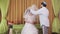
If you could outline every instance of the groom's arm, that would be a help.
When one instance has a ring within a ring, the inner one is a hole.
[[[37,11],[31,9],[31,11],[30,12],[35,15],[41,14],[42,11],[41,10],[37,10]]]

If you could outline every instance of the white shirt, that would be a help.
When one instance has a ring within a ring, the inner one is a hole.
[[[48,15],[49,17],[49,12],[47,8],[45,7],[43,7],[37,11],[35,11],[31,9],[31,11],[30,12],[35,15],[39,15],[39,18],[41,26],[44,25],[48,27],[51,26],[49,24],[49,20]]]

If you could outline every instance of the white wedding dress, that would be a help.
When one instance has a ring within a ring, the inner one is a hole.
[[[38,34],[38,30],[33,23],[34,23],[35,19],[35,16],[33,15],[31,16],[28,14],[24,16],[25,20],[26,21],[24,26],[21,32],[21,34]]]

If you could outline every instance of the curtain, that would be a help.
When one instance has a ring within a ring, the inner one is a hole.
[[[60,25],[58,15],[60,7],[60,3],[59,5],[60,1],[60,0],[52,0],[52,2],[54,13],[55,16],[52,24],[52,32],[60,33],[59,32],[59,28],[60,30],[59,25]]]
[[[40,8],[40,4],[42,1],[41,0],[10,0],[10,6],[8,11],[7,20],[13,23],[13,24],[24,24],[23,14],[24,14],[24,12],[27,8],[30,7],[31,5],[36,4],[38,8],[39,7]],[[38,20],[36,22],[37,25],[39,21]],[[39,19],[37,18],[37,19]]]
[[[2,17],[0,25],[0,33],[2,33],[8,30],[7,22],[6,17],[8,7],[9,3],[9,0],[0,0],[0,6]]]

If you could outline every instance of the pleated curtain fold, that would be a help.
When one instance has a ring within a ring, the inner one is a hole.
[[[7,31],[8,29],[6,17],[9,4],[9,0],[0,0],[0,5],[1,13],[2,17],[0,25],[0,34]]]
[[[59,28],[60,24],[59,20],[58,15],[60,8],[60,0],[52,0],[52,2],[54,13],[55,16],[52,24],[52,32],[60,33],[59,32],[60,26]]]

